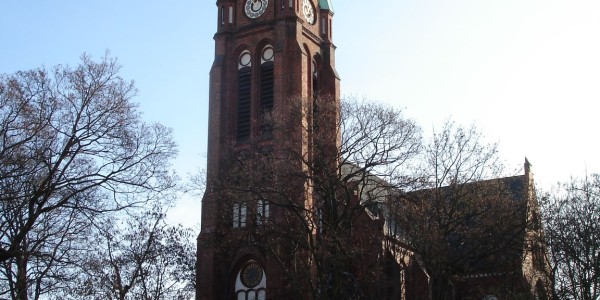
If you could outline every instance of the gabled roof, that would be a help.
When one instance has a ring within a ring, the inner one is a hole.
[[[508,192],[511,199],[517,201],[525,201],[527,193],[525,192],[526,182],[526,178],[524,174],[515,176],[485,180],[471,182],[467,183],[457,185],[464,189],[475,189],[479,188],[495,186],[500,187]],[[408,192],[407,195],[422,195],[430,191],[434,191],[435,189],[424,189]],[[450,186],[445,186],[437,189],[439,191],[443,193],[447,193],[454,187]]]
[[[503,245],[503,253],[496,253],[487,257],[480,257],[469,258],[465,251],[469,252],[479,247],[486,237],[481,236],[482,240],[466,238],[459,232],[451,234],[447,242],[456,253],[448,253],[448,257],[453,260],[457,257],[464,259],[463,266],[466,273],[462,275],[468,275],[472,272],[479,274],[495,273],[499,272],[503,274],[514,271],[519,265],[524,245],[524,237],[525,231],[521,232],[517,227],[521,226],[522,221],[524,230],[527,216],[526,211],[528,202],[526,188],[526,176],[521,175],[516,176],[479,181],[452,186],[446,186],[436,189],[426,189],[409,192],[400,197],[406,197],[425,200],[430,198],[432,192],[436,192],[438,197],[453,197],[456,188],[462,189],[461,193],[473,193],[479,197],[486,197],[487,188],[490,187],[489,191],[496,195],[490,195],[493,199],[505,193],[506,200],[512,200],[514,204],[513,220],[500,220],[500,222],[515,222],[516,227],[512,233],[515,234],[514,243],[519,243],[519,245],[515,244],[510,240],[504,241],[497,241],[501,243],[510,242],[511,246]],[[477,226],[477,223],[473,223],[472,226]],[[460,240],[460,245],[456,243]]]

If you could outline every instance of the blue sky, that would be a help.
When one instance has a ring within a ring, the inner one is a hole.
[[[336,60],[341,80],[342,95],[373,100],[404,108],[408,116],[417,120],[428,133],[449,118],[463,124],[476,123],[490,141],[499,141],[501,154],[511,169],[519,170],[526,155],[533,164],[538,184],[545,186],[585,172],[600,172],[600,146],[597,117],[600,99],[600,0],[380,0],[374,1],[334,0],[334,41],[337,45]],[[182,176],[204,166],[207,137],[208,74],[213,58],[214,44],[212,38],[216,28],[217,12],[214,0],[175,1],[107,0],[5,0],[0,5],[0,73],[61,64],[75,65],[84,51],[98,59],[108,49],[122,63],[122,77],[134,80],[139,90],[140,109],[148,121],[157,121],[173,128],[181,153],[174,166]],[[179,212],[192,222],[199,217],[199,199],[185,199]]]

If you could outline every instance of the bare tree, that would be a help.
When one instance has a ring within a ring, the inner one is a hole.
[[[23,242],[24,248],[28,250],[22,255],[7,260],[2,262],[0,272],[2,280],[2,295],[6,295],[14,299],[20,299],[24,296],[18,294],[19,291],[27,291],[31,299],[38,299],[43,295],[65,288],[73,278],[73,269],[80,261],[79,256],[80,252],[75,250],[88,249],[88,238],[90,234],[90,220],[73,210],[55,210],[50,213],[46,213],[39,218],[39,224],[30,231]]]
[[[82,265],[69,288],[53,294],[60,299],[113,299],[117,300],[134,299],[152,300],[171,299],[190,299],[194,294],[195,252],[191,229],[166,224],[165,215],[159,207],[151,210],[107,220],[102,227],[96,229],[94,235],[95,251],[86,251],[82,260]]]
[[[464,275],[506,272],[519,268],[523,246],[526,218],[527,201],[515,201],[526,193],[523,180],[509,177],[498,179],[503,173],[503,164],[499,161],[496,144],[487,144],[475,127],[463,128],[449,121],[439,132],[435,132],[430,143],[424,149],[419,183],[412,192],[398,191],[388,205],[389,221],[387,227],[393,242],[398,242],[398,251],[412,258],[411,262],[426,274],[427,280],[424,287],[413,287],[416,293],[421,292],[419,297],[437,300],[453,299],[453,291],[457,284],[457,278]]]
[[[0,279],[1,295],[5,294],[17,299],[35,298],[52,287],[43,283],[40,278],[61,277],[60,266],[69,262],[67,255],[74,240],[82,237],[97,214],[117,210],[158,199],[161,193],[173,187],[173,176],[169,171],[170,161],[176,154],[176,147],[171,136],[171,130],[159,124],[148,124],[142,121],[132,98],[137,94],[133,84],[124,80],[118,74],[120,68],[115,59],[106,56],[98,63],[84,55],[80,65],[73,69],[65,66],[57,66],[51,70],[39,69],[0,76],[0,259],[5,277]]]
[[[574,178],[569,182],[560,185],[557,190],[547,195],[544,207],[544,221],[555,281],[555,291],[558,299],[570,299],[593,300],[600,299],[600,175],[594,174],[581,179]]]
[[[252,246],[279,262],[279,267],[292,284],[288,298],[310,296],[315,299],[352,299],[377,296],[378,268],[354,262],[372,260],[377,265],[377,256],[372,253],[382,251],[380,232],[383,226],[379,213],[382,202],[386,199],[386,190],[407,186],[409,163],[420,149],[420,128],[396,109],[373,103],[354,101],[343,102],[340,109],[332,99],[319,98],[310,105],[302,106],[305,100],[291,100],[303,107],[294,107],[295,113],[274,114],[271,135],[274,141],[263,146],[232,152],[228,160],[229,166],[218,182],[209,182],[209,189],[220,195],[220,199],[230,200],[223,204],[222,234],[219,238],[221,249],[227,249],[225,256],[234,257],[237,250]],[[305,135],[307,147],[296,144],[296,135]],[[301,129],[295,126],[302,123]]]

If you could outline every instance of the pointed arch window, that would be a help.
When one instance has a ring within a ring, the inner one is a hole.
[[[244,141],[250,137],[251,129],[251,72],[252,58],[249,51],[245,50],[240,54],[238,62],[238,83],[237,87],[238,91],[237,112],[237,141]]]
[[[266,300],[266,289],[267,279],[266,274],[262,267],[255,261],[249,261],[240,270],[237,275],[235,287],[236,299],[239,300]]]
[[[273,123],[272,117],[274,102],[274,51],[272,45],[267,45],[262,49],[261,54],[260,79],[260,130],[262,135],[271,135]]]

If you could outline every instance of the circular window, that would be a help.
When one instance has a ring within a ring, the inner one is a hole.
[[[251,60],[251,56],[249,52],[244,52],[240,55],[239,62],[240,67],[245,67],[250,66]]]
[[[255,262],[251,262],[245,266],[241,273],[240,277],[241,281],[245,286],[249,288],[253,288],[257,286],[261,281],[263,277],[263,271],[261,267]]]
[[[274,56],[274,52],[272,47],[268,47],[264,49],[262,55],[262,59],[265,61],[273,61]]]

